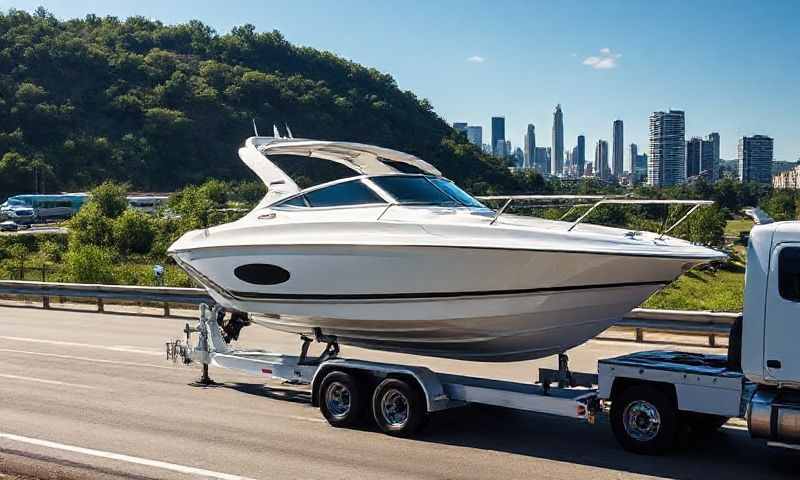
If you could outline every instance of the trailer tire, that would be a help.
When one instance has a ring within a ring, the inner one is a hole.
[[[657,455],[665,453],[674,447],[677,437],[679,416],[674,400],[661,389],[653,385],[636,385],[623,390],[618,397],[613,399],[610,418],[612,429],[617,440],[624,449],[634,453],[648,455]]]
[[[344,371],[334,370],[324,377],[319,388],[319,408],[322,414],[332,427],[343,428],[355,426],[362,421],[364,415],[366,399],[363,389],[353,375]]]
[[[404,437],[409,437],[415,434],[426,422],[428,414],[425,399],[419,389],[402,379],[396,378],[386,378],[375,389],[372,400],[372,411],[374,419],[377,425],[383,432],[393,436]]]

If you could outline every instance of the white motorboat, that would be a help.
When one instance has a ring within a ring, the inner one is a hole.
[[[277,329],[307,335],[315,333],[336,338],[339,343],[414,354],[480,361],[511,361],[538,358],[565,351],[599,334],[656,291],[696,264],[725,258],[723,253],[668,236],[586,224],[503,214],[489,208],[442,176],[435,167],[412,155],[364,144],[252,136],[239,151],[240,158],[267,184],[268,193],[254,210],[236,222],[187,233],[170,247],[170,255],[225,308],[250,314],[255,322]],[[339,163],[356,171],[358,175],[301,190],[270,158],[312,157]],[[627,200],[605,200],[599,203],[632,203]],[[696,207],[707,202],[683,201]],[[421,173],[402,173],[413,167]]]

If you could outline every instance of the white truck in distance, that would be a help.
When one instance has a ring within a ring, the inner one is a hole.
[[[226,319],[221,309],[202,306],[199,327],[186,327],[187,344],[177,341],[167,343],[167,355],[203,363],[203,381],[208,381],[208,364],[310,385],[313,403],[333,427],[348,427],[359,423],[368,414],[385,434],[412,436],[430,413],[471,403],[480,403],[592,421],[608,410],[615,437],[626,450],[644,454],[658,454],[672,449],[681,431],[700,433],[717,429],[731,418],[745,418],[751,436],[775,446],[800,449],[800,354],[797,344],[800,335],[800,222],[782,222],[756,226],[751,231],[748,249],[744,313],[731,330],[728,356],[668,351],[641,352],[598,361],[598,374],[569,372],[566,355],[559,356],[559,370],[541,369],[537,385],[437,373],[425,367],[370,362],[339,357],[337,339],[318,333],[316,340],[329,343],[321,358],[306,357],[308,338],[299,357],[260,351],[233,350],[228,344],[250,320],[238,313]],[[199,332],[197,344],[189,349],[190,334]]]

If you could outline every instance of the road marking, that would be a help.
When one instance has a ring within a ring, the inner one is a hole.
[[[177,367],[173,366],[155,365],[151,364],[119,361],[67,355],[45,353],[10,349],[0,348],[0,352],[23,354],[71,360],[77,360],[97,363],[118,365],[127,366],[144,367],[173,370],[177,370]]]
[[[0,432],[0,439],[4,439],[12,441],[65,451],[141,465],[192,475],[223,480],[256,480],[251,478],[242,476],[218,472],[187,466],[115,453],[69,445],[6,433]]]
[[[324,419],[308,417],[292,415],[288,415],[285,417],[292,419],[317,423],[325,423],[328,421]],[[283,415],[279,415],[279,417],[283,417]]]
[[[5,340],[23,342],[46,344],[64,346],[71,346],[106,350],[119,352],[134,353],[157,356],[162,356],[165,354],[160,351],[150,350],[146,350],[135,347],[127,346],[109,346],[71,342],[31,338],[7,336],[0,336],[0,339]]]
[[[97,387],[87,385],[77,384],[70,383],[52,380],[49,380],[31,377],[20,376],[8,374],[0,374],[0,378],[5,378],[14,380],[18,380],[54,385],[61,386],[65,386],[88,389],[97,389]]]

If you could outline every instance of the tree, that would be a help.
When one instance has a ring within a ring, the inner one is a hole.
[[[115,258],[113,253],[110,249],[94,245],[84,244],[82,245],[71,245],[64,257],[64,267],[63,271],[64,275],[68,281],[80,283],[114,284],[113,268]]]
[[[34,260],[41,270],[41,281],[47,281],[47,269],[51,266],[60,258],[62,246],[55,242],[48,240],[40,244],[34,258]]]
[[[127,194],[128,186],[125,184],[121,184],[110,181],[106,181],[90,191],[90,202],[96,204],[103,215],[111,219],[119,217],[128,207]]]
[[[17,280],[25,280],[25,265],[30,254],[29,250],[23,243],[14,243],[6,248],[10,265],[12,272],[15,268],[17,272]]]
[[[70,248],[79,245],[110,246],[114,243],[113,220],[105,215],[99,203],[94,201],[89,201],[68,222]]]
[[[149,253],[153,245],[156,233],[152,218],[149,214],[133,209],[127,209],[123,214],[114,220],[113,225],[113,235],[115,242],[117,248],[121,254],[126,255],[132,253],[145,254]]]

